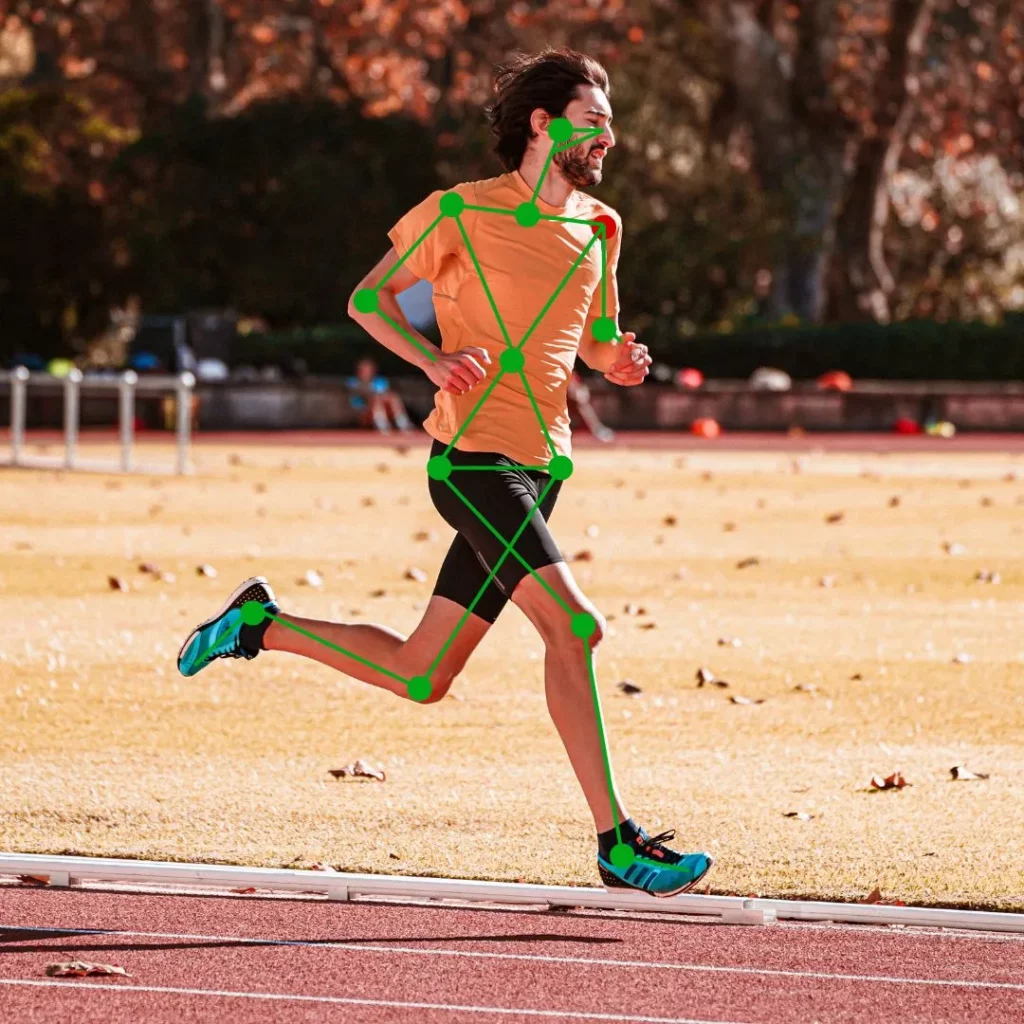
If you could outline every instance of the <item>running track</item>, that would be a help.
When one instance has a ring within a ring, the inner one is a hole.
[[[606,912],[425,905],[366,900],[335,904],[318,898],[144,893],[137,891],[42,889],[0,886],[0,1021],[22,1024],[279,1024],[444,1024],[514,1022],[734,1022],[738,1024],[972,1022],[1007,1024],[1024,1020],[1024,936],[791,923],[765,927],[727,926],[716,921]],[[75,958],[122,966],[132,977],[48,978],[46,964]]]

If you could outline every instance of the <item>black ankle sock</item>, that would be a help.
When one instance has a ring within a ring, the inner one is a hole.
[[[242,647],[249,651],[260,651],[265,650],[264,641],[265,634],[273,619],[266,615],[257,625],[243,625],[239,632],[239,639]],[[269,610],[276,614],[279,610],[275,605]]]
[[[619,842],[619,833],[623,843],[633,844],[639,834],[639,828],[631,817],[620,823],[618,833],[615,828],[598,834],[599,849],[603,857],[608,857],[612,848]]]

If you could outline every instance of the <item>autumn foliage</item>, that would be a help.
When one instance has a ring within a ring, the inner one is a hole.
[[[98,329],[111,303],[138,294],[148,309],[227,304],[282,326],[344,319],[344,291],[386,245],[384,233],[405,207],[436,186],[496,173],[481,112],[495,64],[514,50],[569,43],[602,59],[611,71],[618,143],[599,193],[625,216],[622,296],[638,326],[683,338],[708,330],[730,333],[748,324],[915,319],[995,321],[1024,306],[1024,135],[1024,0],[703,0],[642,4],[613,0],[391,0],[0,0],[0,203],[6,214],[0,245],[0,301],[6,330],[0,354],[23,348],[57,351]]]

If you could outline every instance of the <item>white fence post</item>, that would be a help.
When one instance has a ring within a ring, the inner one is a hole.
[[[177,474],[185,474],[189,473],[188,454],[191,430],[192,400],[195,378],[191,372],[184,372],[179,377],[176,389],[176,427],[177,449]]]
[[[121,453],[121,470],[126,473],[132,471],[132,448],[134,433],[134,396],[135,386],[138,380],[137,374],[131,370],[127,370],[122,376],[119,383],[119,410]]]
[[[65,467],[72,470],[76,462],[80,409],[80,385],[83,375],[79,369],[73,368],[66,377],[64,383],[64,419],[65,441]]]
[[[23,453],[26,416],[26,398],[27,384],[30,375],[28,369],[19,366],[14,369],[10,379],[11,389],[11,435],[12,465],[20,465]]]

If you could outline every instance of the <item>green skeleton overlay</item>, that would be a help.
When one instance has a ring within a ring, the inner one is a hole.
[[[519,561],[572,620],[572,632],[583,642],[614,820],[614,802],[612,772],[590,641],[597,624],[587,612],[574,615],[567,604],[515,549],[515,545],[556,480],[566,480],[573,472],[572,460],[557,453],[523,367],[521,350],[594,245],[601,245],[601,318],[595,321],[594,337],[597,341],[615,344],[622,340],[615,319],[607,316],[607,229],[602,222],[543,214],[535,202],[555,154],[600,135],[602,128],[576,128],[565,117],[553,121],[548,133],[553,145],[530,202],[514,210],[469,205],[456,193],[448,192],[441,198],[438,216],[374,289],[363,289],[356,293],[355,303],[360,312],[375,312],[420,350],[435,360],[412,336],[379,308],[378,292],[446,216],[454,218],[507,348],[499,361],[498,371],[442,455],[430,459],[427,468],[429,477],[445,482],[450,489],[504,546],[504,550],[454,630],[424,674],[408,679],[265,611],[258,601],[247,602],[241,609],[243,621],[254,625],[266,617],[406,685],[409,698],[422,702],[431,696],[430,677],[509,555]],[[519,376],[554,458],[547,467],[525,467],[546,472],[552,477],[513,537],[506,539],[468,499],[450,477],[454,472],[497,470],[494,466],[453,466],[447,456],[505,374]],[[542,220],[586,224],[595,233],[518,343],[513,343],[495,302],[460,214],[464,210],[514,217],[522,227],[531,227]],[[625,868],[634,860],[664,869],[679,868],[635,855],[632,847],[623,842],[619,823],[615,825],[617,841],[609,856],[616,867]]]

